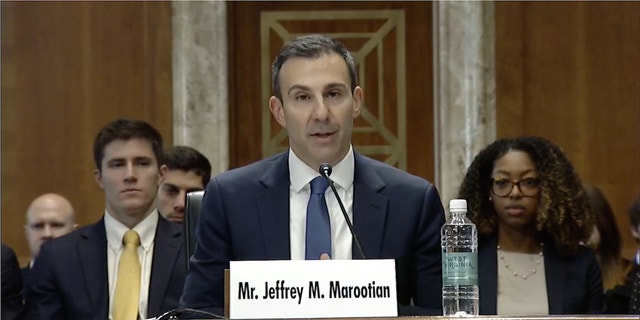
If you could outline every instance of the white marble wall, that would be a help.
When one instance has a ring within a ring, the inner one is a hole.
[[[436,184],[441,194],[443,204],[447,209],[449,200],[454,198],[468,168],[476,154],[495,139],[496,134],[495,113],[495,61],[494,47],[495,39],[494,30],[495,26],[494,3],[482,1],[439,1],[433,3],[434,25],[434,100]]]
[[[174,145],[186,145],[196,148],[208,158],[212,165],[212,175],[227,170],[229,165],[228,142],[228,96],[227,57],[227,16],[226,3],[222,1],[172,1],[173,13],[173,135]]]

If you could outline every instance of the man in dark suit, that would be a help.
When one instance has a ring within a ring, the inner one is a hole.
[[[183,257],[183,240],[180,228],[159,215],[155,207],[156,191],[166,175],[166,167],[160,165],[162,157],[162,139],[157,130],[144,121],[121,119],[110,123],[99,132],[94,141],[95,180],[105,193],[105,214],[100,221],[48,242],[43,245],[31,272],[27,295],[27,319],[125,319],[116,315],[122,311],[129,312],[130,319],[155,317],[178,306],[179,298],[182,292],[186,268]],[[126,276],[138,281],[120,281]],[[126,239],[132,236],[136,239],[131,242]]]
[[[20,268],[14,251],[9,247],[2,243],[1,248],[1,298],[0,319],[9,320],[21,319],[23,308],[23,287],[22,278],[20,275]]]
[[[328,257],[335,259],[362,258],[354,244],[336,199],[330,190],[324,192],[328,209],[330,248],[318,255],[307,256],[310,248],[305,246],[305,238],[317,231],[309,227],[306,211],[310,193],[310,182],[319,176],[318,167],[326,162],[333,166],[332,177],[367,258],[397,259],[398,299],[401,306],[410,304],[427,309],[419,312],[441,314],[441,264],[440,229],[444,222],[444,213],[436,188],[427,181],[361,155],[353,150],[351,140],[354,119],[360,115],[363,93],[357,82],[354,60],[342,44],[324,36],[312,35],[299,38],[285,45],[274,62],[272,69],[274,95],[269,100],[270,109],[277,122],[286,129],[289,137],[289,151],[247,166],[218,175],[207,186],[196,236],[197,246],[191,261],[181,305],[222,314],[223,300],[223,272],[231,260],[312,259]]]

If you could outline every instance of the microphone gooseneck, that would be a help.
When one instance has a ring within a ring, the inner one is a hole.
[[[225,319],[224,317],[219,315],[200,310],[193,309],[189,308],[179,308],[177,309],[170,310],[154,319],[161,320],[166,320],[181,319],[183,315],[189,315],[193,316],[206,317],[198,319]],[[191,317],[190,317],[187,319],[196,319]]]
[[[362,259],[366,259],[364,252],[355,232],[355,231],[344,206],[339,195],[338,194],[333,182],[330,178],[332,171],[332,166],[327,163],[322,163],[319,168],[319,173],[328,180],[331,189],[339,204],[341,211],[349,229],[360,255],[361,255]]]

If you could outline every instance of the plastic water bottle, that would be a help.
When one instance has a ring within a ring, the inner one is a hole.
[[[478,248],[477,237],[477,228],[467,217],[467,204],[465,199],[452,199],[449,205],[451,215],[441,230],[443,291],[442,292],[443,316],[475,316],[479,314],[479,299],[477,253]]]

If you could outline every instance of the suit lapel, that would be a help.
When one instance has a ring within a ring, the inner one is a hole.
[[[355,164],[354,184],[353,207],[353,223],[355,232],[361,242],[363,250],[367,258],[376,258],[380,257],[382,246],[382,238],[384,231],[387,215],[388,199],[379,193],[385,186],[384,181],[379,177],[378,173],[369,166],[366,158],[354,152]],[[352,252],[352,257],[358,259],[362,258],[361,257],[354,242]]]
[[[97,319],[106,319],[108,315],[109,298],[108,287],[107,258],[107,241],[104,220],[100,220],[91,227],[84,230],[81,236],[81,240],[78,244],[78,253],[83,273],[86,293],[89,299],[92,308]]]
[[[565,294],[564,289],[565,281],[566,265],[561,262],[562,258],[551,244],[547,245],[545,244],[543,249],[544,253],[544,261],[548,299],[549,314],[564,314],[564,298]]]
[[[256,202],[266,253],[266,259],[277,259],[288,260],[291,256],[290,252],[289,207],[289,184],[290,186],[288,159],[288,153],[283,153],[281,156],[274,158],[272,162],[268,163],[265,172],[259,181],[265,188],[262,192],[258,192],[256,196]]]
[[[182,240],[181,231],[177,228],[172,228],[171,222],[159,216],[155,239],[151,275],[149,287],[147,315],[156,315],[160,313],[161,308],[168,286],[169,281],[173,272],[174,268],[178,267],[177,259],[182,258],[178,256],[181,248]]]

